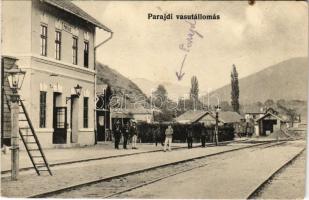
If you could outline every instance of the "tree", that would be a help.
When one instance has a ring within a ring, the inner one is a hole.
[[[263,107],[263,103],[259,101],[254,104],[260,108]]]
[[[199,86],[198,81],[196,76],[194,76],[191,78],[191,82],[190,97],[191,102],[192,100],[193,109],[195,110],[197,107],[199,92]]]
[[[287,107],[284,105],[285,101],[277,101],[277,105],[279,109],[283,110],[287,116],[288,116],[291,123],[292,128],[294,126],[294,122],[297,120],[298,120],[299,115],[296,110],[296,109],[291,108]]]
[[[265,101],[264,105],[268,108],[272,107],[276,104],[275,103],[272,99],[269,99]]]
[[[156,91],[154,92],[155,96],[159,96],[165,99],[167,98],[167,93],[168,95],[167,91],[163,85],[159,84]]]
[[[175,116],[175,111],[176,107],[172,104],[177,104],[169,99],[168,100],[168,95],[167,91],[164,86],[160,84],[154,92],[151,98],[152,98],[152,102],[154,106],[158,109],[160,109],[160,112],[155,115],[155,120],[158,121],[172,121]]]
[[[106,90],[104,91],[105,103],[105,109],[109,109],[109,104],[111,96],[113,95],[112,90],[109,84],[108,83]]]
[[[194,76],[191,78],[191,82],[190,97],[192,99],[196,99],[194,100],[198,99],[199,91],[199,86],[198,81],[196,76]]]
[[[283,99],[279,99],[279,101],[278,99],[276,103],[277,107],[283,106],[287,104],[286,102],[287,101]]]
[[[96,103],[96,108],[99,109],[105,109],[109,110],[110,108],[110,103],[112,95],[113,95],[112,90],[110,86],[111,85],[107,85],[106,89],[104,91],[103,89],[103,94],[97,96]]]
[[[220,104],[221,110],[224,111],[229,111],[233,110],[230,105],[227,101],[222,101]]]
[[[160,84],[154,92],[152,96],[152,98],[151,96],[153,102],[152,102],[155,107],[161,109],[164,105],[165,104],[167,99],[168,99],[167,95],[168,95],[167,91],[164,86]]]
[[[238,73],[236,69],[236,67],[233,63],[233,68],[231,74],[231,104],[235,112],[239,113],[240,104],[239,103],[239,88]]]
[[[289,116],[291,123],[292,128],[294,125],[294,123],[297,119],[298,121],[298,118],[299,114],[297,113],[295,109],[288,108],[286,114]]]
[[[181,114],[188,110],[192,110],[197,109],[195,110],[200,110],[204,109],[204,105],[198,100],[194,101],[196,100],[190,99],[179,99],[178,102],[178,109],[180,114],[181,112]]]

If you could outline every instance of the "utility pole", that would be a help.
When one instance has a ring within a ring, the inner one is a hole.
[[[277,124],[280,124],[279,126],[280,126],[279,130],[277,132],[276,137],[276,141],[278,144],[279,140],[279,132],[282,131],[281,126],[281,124],[279,123],[281,123],[280,120],[277,120]]]
[[[103,90],[104,100],[103,104],[104,120],[104,131],[105,135],[104,139],[106,143],[107,140],[107,108],[106,103],[107,105],[106,95],[106,91],[108,86]]]
[[[18,179],[19,171],[19,133],[18,135],[19,129],[19,122],[18,118],[19,112],[19,99],[17,93],[15,97],[16,98],[12,98],[11,105],[11,127],[12,125],[11,132],[11,161],[12,159],[11,166],[11,180],[16,180]]]
[[[215,106],[216,113],[216,117],[214,118],[216,118],[215,133],[215,145],[218,146],[218,139],[219,129],[218,125],[219,121],[219,113],[220,109],[219,105],[217,106]]]
[[[215,143],[217,147],[218,145],[218,112],[216,109],[216,118],[215,133]]]
[[[12,93],[10,96],[11,106],[10,104],[11,118],[11,180],[15,181],[16,180],[18,179],[19,171],[19,104],[20,98],[18,94],[18,90],[21,89],[21,88],[26,72],[21,70],[22,69],[16,69],[12,68],[6,71],[8,75],[8,80]],[[13,59],[14,65],[16,60],[14,57]]]
[[[12,93],[11,95],[10,93],[10,98],[11,106],[10,104],[11,118],[11,180],[15,181],[16,180],[18,179],[19,171],[19,104],[20,98],[18,94],[18,90],[21,88],[23,81],[26,72],[21,70],[22,69],[12,69],[5,71],[8,75],[8,80]],[[16,59],[13,59],[15,64]]]

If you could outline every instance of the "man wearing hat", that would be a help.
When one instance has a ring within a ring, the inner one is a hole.
[[[130,129],[130,134],[132,138],[132,149],[137,149],[136,143],[137,141],[137,134],[138,136],[136,124],[134,121],[133,124]]]
[[[129,136],[130,129],[129,122],[128,122],[124,125],[123,129],[122,134],[123,132],[123,148],[126,149],[127,149],[127,144]]]
[[[191,124],[190,126],[187,130],[187,137],[188,149],[191,149],[192,148],[193,138],[193,127]]]
[[[119,145],[121,136],[121,125],[119,120],[118,120],[115,125],[114,128],[113,132],[114,136],[115,144],[115,149],[119,149]]]
[[[169,147],[169,151],[171,151],[171,147],[172,141],[173,130],[170,124],[167,129],[165,131],[165,137],[166,135],[165,140],[164,146],[164,150],[165,152],[167,148],[167,144]]]
[[[204,124],[205,123],[202,123],[201,136],[201,146],[203,147],[207,146],[205,145],[206,139],[206,128]]]
[[[154,128],[154,134],[155,144],[157,147],[158,142],[159,144],[160,142],[163,147],[163,142],[162,138],[161,133],[160,125],[156,125]]]

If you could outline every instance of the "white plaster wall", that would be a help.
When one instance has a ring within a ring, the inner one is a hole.
[[[41,17],[43,13],[47,16],[48,20],[47,27],[48,25],[48,46],[47,57],[54,59],[55,57],[55,33],[56,29],[55,22],[60,20],[60,23],[64,22],[72,27],[77,27],[79,31],[78,32],[78,66],[84,67],[84,59],[83,55],[84,51],[84,33],[87,32],[89,33],[89,69],[94,69],[94,39],[95,29],[93,25],[86,25],[84,21],[76,17],[68,17],[68,15],[63,15],[64,11],[55,8],[47,5],[37,0],[33,0],[32,25],[32,52],[37,55],[40,55],[40,27],[42,22]],[[62,29],[61,59],[61,61],[67,63],[72,64],[72,34]]]

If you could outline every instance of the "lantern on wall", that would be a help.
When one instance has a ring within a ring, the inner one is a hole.
[[[79,98],[81,93],[82,87],[78,84],[74,87],[75,93],[74,97],[75,96],[77,96]],[[72,95],[71,97],[66,97],[66,103],[70,100],[72,99]]]
[[[79,97],[80,96],[82,87],[78,84],[76,84],[78,85],[74,87],[76,95]]]

